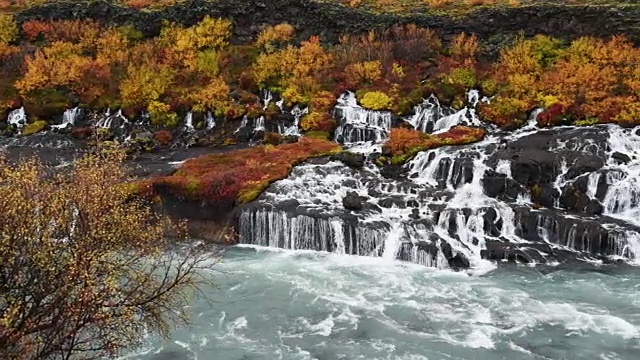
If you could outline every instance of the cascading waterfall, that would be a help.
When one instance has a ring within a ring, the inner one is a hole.
[[[111,110],[107,108],[105,115],[96,123],[96,127],[108,129],[112,129],[119,126],[123,126],[130,121],[123,115],[121,108],[115,114],[111,114]]]
[[[574,258],[591,261],[609,258],[640,262],[640,197],[640,137],[630,130],[613,127],[539,129],[536,122],[540,108],[531,114],[528,124],[517,131],[506,133],[497,130],[481,142],[463,146],[447,146],[420,153],[404,167],[408,175],[399,180],[382,178],[375,165],[356,170],[336,161],[297,166],[288,178],[272,184],[253,205],[244,209],[240,217],[241,243],[292,249],[304,249],[373,256],[415,262],[426,266],[485,269],[490,262],[484,259],[516,259],[530,263],[553,263],[562,259]],[[362,143],[379,144],[386,140],[392,125],[392,114],[367,110],[357,105],[354,94],[348,92],[339,99],[334,115],[341,121],[335,139],[354,149]],[[404,120],[421,130],[444,131],[458,124],[479,125],[474,108],[480,100],[478,92],[469,92],[467,108],[459,111],[445,108],[431,96],[415,109],[415,115]],[[601,201],[606,211],[602,216],[585,216],[567,212],[562,207],[571,202],[562,199],[574,193],[576,188],[583,189],[585,201]],[[527,176],[536,176],[543,185],[536,185],[535,196],[551,195],[546,209],[533,207],[531,187],[520,184],[528,182]],[[540,156],[549,162],[549,168],[536,172],[540,165],[529,166],[529,156]],[[345,207],[348,197],[361,200],[360,211]],[[606,156],[605,166],[599,169],[592,158]],[[604,140],[608,136],[608,151]],[[512,155],[510,147],[519,155]]]
[[[7,121],[8,124],[16,126],[17,128],[21,128],[27,124],[28,120],[24,107],[21,107],[21,108],[13,110],[8,114]]]
[[[64,129],[70,126],[72,126],[76,124],[77,120],[81,114],[81,109],[78,107],[76,107],[71,109],[67,109],[63,114],[62,123],[59,125],[53,125],[52,128],[57,129]]]
[[[254,132],[261,131],[265,131],[265,117],[263,116],[258,117],[260,118],[255,119],[254,124]]]
[[[215,118],[211,112],[207,112],[205,115],[205,118],[206,130],[209,130],[207,131],[214,129],[216,125],[216,121]]]
[[[282,128],[280,130],[281,135],[286,136],[292,136],[297,137],[301,136],[299,125],[300,121],[302,117],[308,114],[309,108],[303,108],[299,107],[301,106],[295,105],[290,112],[294,119],[293,123],[290,126]]]
[[[194,131],[195,129],[193,123],[193,112],[189,111],[185,116],[184,120],[185,126],[185,130],[190,131]]]
[[[609,158],[607,162],[606,182],[609,186],[603,201],[604,208],[607,215],[621,219],[634,224],[640,227],[640,137],[632,129],[612,128],[610,131],[609,145],[610,149]],[[589,182],[589,193],[596,194],[599,181],[599,175],[598,180],[594,179]],[[622,156],[625,156],[629,159],[627,163],[615,161]]]
[[[262,91],[261,96],[263,104],[263,110],[267,110],[269,105],[272,101],[274,97],[273,98],[273,94],[270,90],[266,89]]]
[[[240,131],[241,129],[245,127],[249,124],[249,119],[247,115],[245,115],[241,121],[241,122],[238,127],[234,132],[235,133],[241,132]]]
[[[480,101],[480,93],[476,90],[472,90],[467,94],[468,106],[456,112],[452,109],[441,105],[436,96],[432,95],[414,108],[414,115],[405,120],[417,130],[429,133],[437,133],[444,132],[457,125],[468,125],[481,126],[482,124],[475,111],[475,107]]]
[[[359,106],[354,93],[348,92],[340,97],[334,110],[334,115],[340,122],[338,127],[335,132],[335,141],[348,145],[355,145],[365,143],[380,143],[387,140],[392,126],[392,113],[387,111],[376,111],[368,110]]]

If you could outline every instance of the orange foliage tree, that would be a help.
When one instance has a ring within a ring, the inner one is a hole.
[[[480,140],[486,135],[485,129],[465,126],[455,126],[446,132],[433,135],[405,128],[396,128],[392,129],[389,140],[383,145],[393,156],[391,160],[392,164],[402,164],[420,152],[430,149],[446,145],[460,145],[475,142]]]
[[[202,246],[190,246],[179,252],[175,251],[176,242],[188,240],[183,225],[173,225],[170,220],[153,213],[147,202],[131,197],[131,187],[124,184],[131,179],[124,166],[124,156],[119,153],[106,153],[82,158],[68,171],[59,174],[35,160],[13,165],[0,158],[0,210],[4,214],[0,220],[0,346],[0,358],[7,359],[98,358],[119,356],[124,349],[141,345],[149,331],[167,336],[173,325],[187,323],[186,306],[191,295],[202,286],[212,286],[200,272],[210,270],[217,257],[216,253]],[[167,229],[173,229],[174,238],[165,237]]]

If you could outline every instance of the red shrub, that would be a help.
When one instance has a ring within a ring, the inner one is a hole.
[[[22,24],[22,28],[24,35],[29,41],[33,41],[37,40],[40,35],[45,36],[53,31],[53,26],[51,22],[47,22],[36,20],[32,20],[26,22]]]
[[[485,129],[462,126],[457,126],[444,133],[432,135],[409,129],[403,128],[392,129],[390,138],[384,146],[384,147],[390,151],[393,156],[392,163],[401,164],[419,152],[445,145],[457,145],[466,144],[478,141],[483,138],[486,133]]]
[[[320,156],[340,151],[341,146],[326,140],[307,138],[302,138],[296,143],[282,145],[275,147],[268,145],[239,150],[228,153],[207,155],[187,160],[174,175],[152,179],[154,186],[158,189],[165,189],[174,195],[215,204],[231,204],[238,201],[244,202],[253,200],[272,182],[286,177],[294,165],[310,157]]]
[[[543,127],[548,127],[558,125],[563,121],[564,116],[566,109],[564,105],[557,103],[550,106],[537,116],[537,120],[538,124]]]
[[[161,145],[168,145],[173,139],[173,135],[170,131],[164,130],[160,130],[156,132],[155,132],[153,137],[155,141],[159,143]]]

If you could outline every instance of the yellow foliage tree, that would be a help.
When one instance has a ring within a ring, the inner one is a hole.
[[[188,99],[194,104],[193,107],[194,110],[203,112],[209,110],[214,111],[217,115],[222,116],[230,109],[233,103],[230,95],[230,87],[221,77],[215,77],[207,84],[189,93]]]
[[[325,51],[318,37],[311,37],[308,41],[304,41],[300,47],[291,46],[274,53],[262,53],[253,64],[254,76],[259,85],[283,88],[283,97],[292,102],[308,102],[313,93],[320,91],[321,83],[325,80],[325,76],[330,67],[333,56]]]
[[[366,93],[361,97],[360,101],[363,107],[374,110],[383,110],[390,109],[392,105],[392,99],[387,95],[383,92],[379,91],[371,91]]]
[[[381,61],[377,60],[376,61],[360,62],[348,65],[345,69],[345,77],[348,83],[356,87],[365,83],[371,83],[376,81],[382,78],[382,65]]]
[[[120,85],[120,95],[124,106],[134,106],[138,105],[147,106],[150,102],[158,100],[170,87],[174,78],[174,71],[167,67],[160,64],[147,64],[138,66],[130,65],[127,69],[127,75]]]
[[[264,48],[267,52],[271,52],[275,50],[277,45],[283,43],[289,42],[292,38],[295,32],[295,28],[291,25],[287,23],[283,23],[275,26],[270,26],[263,30],[259,35],[255,43],[256,46]]]
[[[19,30],[16,21],[12,15],[4,14],[0,14],[0,45],[5,45],[15,40],[18,34]]]
[[[187,322],[186,306],[192,293],[200,286],[211,286],[200,271],[209,271],[217,256],[204,247],[190,246],[179,252],[175,251],[175,243],[186,239],[183,225],[175,226],[167,219],[156,215],[145,202],[131,198],[131,187],[123,184],[131,178],[124,167],[124,155],[119,153],[106,153],[81,158],[69,172],[57,173],[34,160],[12,165],[0,158],[0,212],[0,275],[2,279],[0,295],[0,358],[17,360],[115,357],[124,349],[141,345],[148,331],[167,336],[173,325]],[[167,239],[165,229],[173,229],[178,238]]]
[[[83,88],[82,79],[85,72],[90,66],[92,59],[82,55],[82,48],[80,45],[67,42],[54,42],[50,46],[38,51],[31,57],[27,58],[25,62],[26,68],[26,72],[23,78],[16,83],[16,88],[23,94],[27,94],[37,89],[48,88],[59,86],[66,86],[74,90],[80,90]]]
[[[199,23],[189,28],[183,28],[175,24],[166,24],[161,31],[159,39],[160,44],[168,49],[168,54],[169,62],[177,66],[181,65],[191,70],[196,70],[200,68],[203,60],[212,59],[212,55],[217,56],[215,52],[224,49],[227,45],[231,35],[232,25],[231,21],[226,19],[218,19],[207,16]]]

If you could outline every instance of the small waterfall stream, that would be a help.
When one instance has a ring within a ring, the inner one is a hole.
[[[52,125],[51,127],[55,129],[64,129],[72,126],[76,124],[78,120],[82,113],[82,110],[78,107],[67,109],[63,114],[62,123],[58,125]]]
[[[21,108],[13,110],[8,114],[7,121],[8,124],[13,125],[20,129],[21,128],[27,124],[28,120],[24,107],[21,107]]]
[[[195,131],[195,128],[193,122],[193,113],[194,112],[190,111],[185,115],[184,122],[185,130],[191,132]]]
[[[114,114],[111,113],[111,109],[107,109],[103,117],[97,121],[95,126],[99,128],[103,128],[112,129],[123,126],[130,121],[123,115],[121,108]]]
[[[339,125],[335,132],[335,141],[350,146],[366,143],[381,143],[387,140],[392,126],[392,113],[387,111],[374,111],[368,110],[359,106],[354,93],[348,92],[340,97],[334,111],[334,116],[341,120]]]

